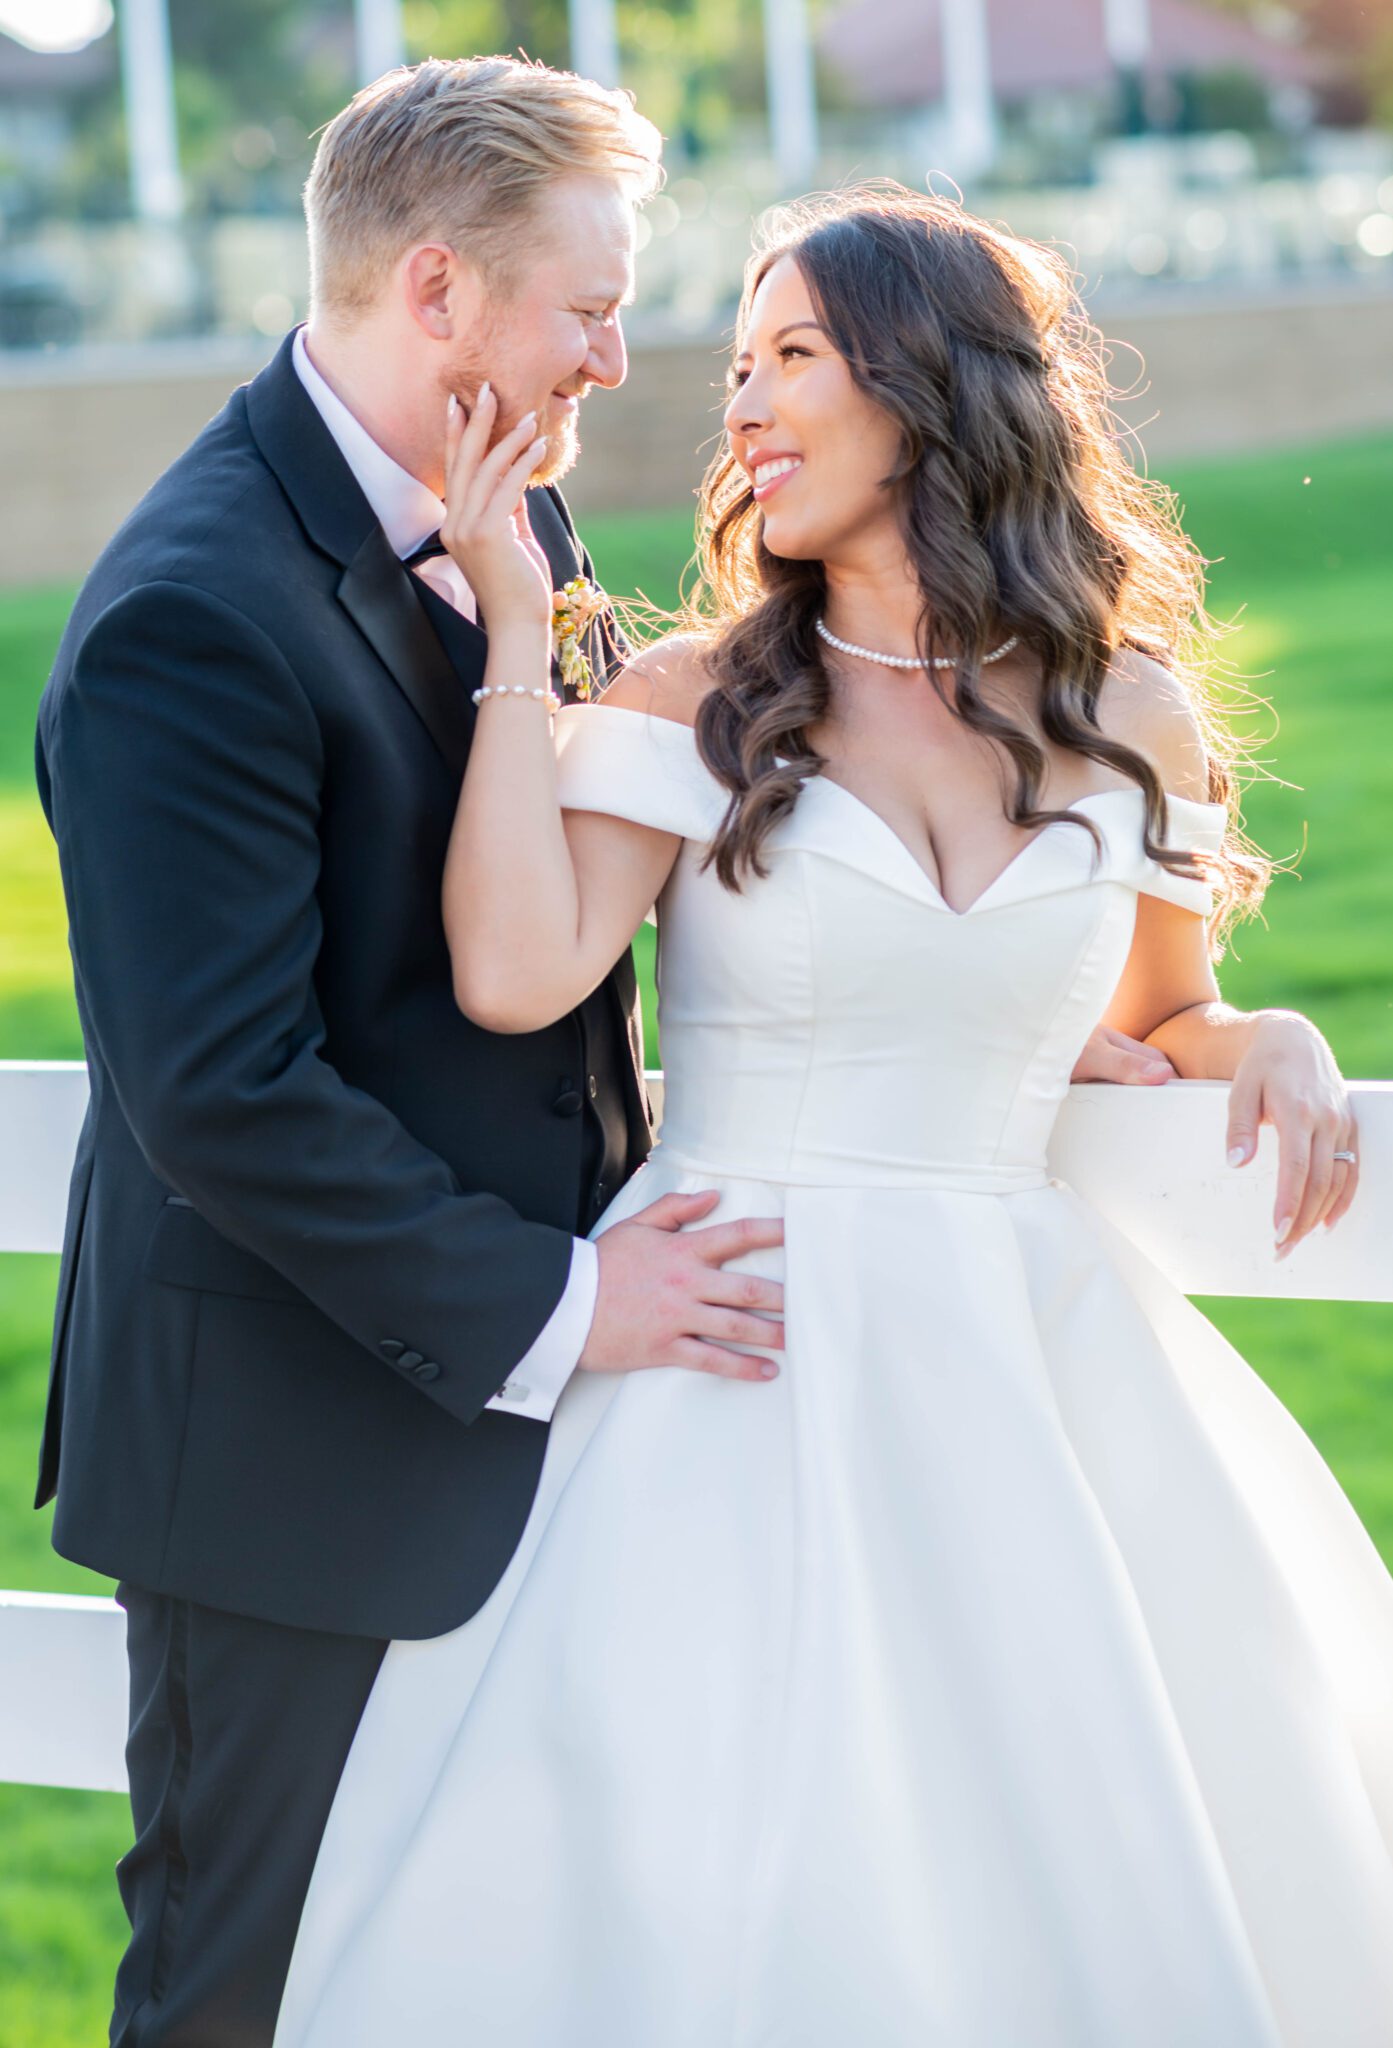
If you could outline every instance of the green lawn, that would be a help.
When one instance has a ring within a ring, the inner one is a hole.
[[[1277,857],[1299,856],[1300,874],[1278,878],[1265,922],[1245,929],[1222,973],[1226,995],[1245,1006],[1276,1002],[1306,1008],[1327,1032],[1351,1075],[1393,1077],[1393,866],[1386,841],[1393,810],[1393,580],[1386,539],[1393,530],[1393,437],[1177,470],[1189,528],[1216,566],[1211,601],[1223,617],[1243,610],[1244,629],[1229,645],[1230,658],[1276,709],[1263,759],[1279,780],[1255,784],[1246,807],[1253,836]],[[123,1804],[114,1798],[0,1788],[0,2048],[90,2048],[105,2036],[106,1993],[123,1926],[110,1869],[124,1846]],[[54,860],[31,787],[33,712],[72,592],[56,589],[0,598],[0,1057],[80,1057]],[[1227,1302],[1207,1306],[1321,1446],[1389,1560],[1393,1563],[1393,1310],[1369,1306]],[[102,1589],[47,1548],[47,1518],[29,1512],[56,1262],[14,1258],[0,1261],[0,1585],[57,1590]],[[587,534],[608,587],[668,603],[689,550],[689,514],[589,521]]]

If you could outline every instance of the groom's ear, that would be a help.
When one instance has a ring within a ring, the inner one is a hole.
[[[415,246],[402,261],[399,279],[411,317],[435,341],[454,341],[477,326],[483,304],[484,288],[480,271],[445,243],[429,243]]]

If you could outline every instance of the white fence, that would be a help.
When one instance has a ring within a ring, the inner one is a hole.
[[[1361,1189],[1357,1202],[1334,1233],[1319,1232],[1278,1265],[1272,1241],[1276,1146],[1264,1131],[1256,1162],[1236,1172],[1225,1165],[1225,1084],[1173,1082],[1163,1088],[1075,1087],[1061,1116],[1051,1154],[1051,1170],[1099,1208],[1186,1293],[1363,1301],[1393,1301],[1393,1083],[1360,1083],[1352,1089],[1360,1131]],[[123,1791],[126,1712],[124,1617],[112,1600],[0,1591],[0,1781]],[[61,1244],[68,1175],[88,1092],[81,1064],[0,1062],[0,1252],[54,1252]],[[650,1077],[660,1110],[661,1077]]]

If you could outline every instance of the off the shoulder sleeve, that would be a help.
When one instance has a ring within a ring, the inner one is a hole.
[[[727,793],[702,762],[691,728],[644,712],[592,703],[567,706],[558,712],[555,727],[560,801],[564,809],[602,813],[674,833],[704,844],[714,836],[726,808]]]
[[[1203,803],[1167,794],[1167,830],[1164,843],[1168,848],[1204,857],[1216,855],[1222,847],[1228,823],[1226,808],[1220,804]],[[1140,893],[1152,895],[1207,917],[1213,910],[1213,888],[1207,880],[1184,876],[1142,855],[1139,861],[1137,884]]]

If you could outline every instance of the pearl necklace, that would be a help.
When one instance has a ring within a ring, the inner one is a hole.
[[[927,663],[920,657],[900,657],[878,652],[840,639],[827,629],[820,617],[815,623],[817,632],[825,642],[844,653],[898,670],[916,670],[930,666],[937,670],[955,669],[961,665],[959,657],[935,657]],[[1019,635],[1012,635],[1005,643],[981,659],[984,667],[1001,659],[1018,645]]]

